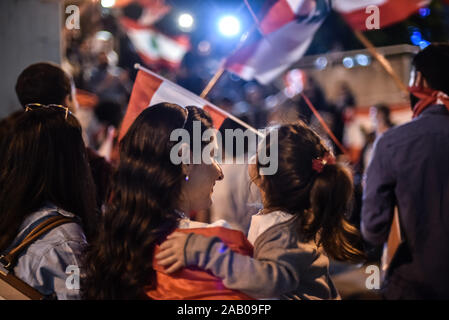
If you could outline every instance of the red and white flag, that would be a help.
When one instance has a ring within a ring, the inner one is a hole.
[[[191,106],[196,106],[205,110],[211,115],[213,121],[214,127],[218,129],[227,116],[221,109],[191,92],[172,82],[146,69],[140,68],[135,81],[126,113],[120,130],[119,139],[123,137],[131,125],[140,113],[145,109],[153,105],[163,102],[175,103],[182,107]]]
[[[430,4],[431,0],[356,0],[358,1],[350,0],[333,0],[333,8],[340,13],[347,22],[353,29],[362,31],[367,30],[366,22],[368,18],[372,13],[366,9],[373,5],[379,7],[379,20],[380,28],[388,26],[406,19],[411,15],[415,13],[421,8]]]
[[[245,44],[228,58],[225,65],[226,69],[236,74],[245,80],[255,79],[264,85],[273,80],[289,67],[293,63],[299,60],[305,53],[313,39],[314,35],[330,11],[330,0],[278,0],[274,2],[268,0],[258,27],[258,32],[251,39],[247,39]]]
[[[187,36],[183,35],[175,37],[166,35],[151,27],[143,25],[129,18],[121,18],[120,21],[137,52],[146,65],[158,67],[158,66],[162,66],[174,68],[178,67],[190,47],[189,39]]]

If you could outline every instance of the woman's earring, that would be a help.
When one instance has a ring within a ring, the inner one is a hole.
[[[186,174],[185,181],[189,181],[189,176],[187,175]]]

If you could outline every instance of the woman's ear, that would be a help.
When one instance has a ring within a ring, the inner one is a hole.
[[[189,176],[190,176],[191,173],[193,168],[193,165],[189,163],[188,164],[184,164],[183,162],[182,166],[182,170],[184,175]]]

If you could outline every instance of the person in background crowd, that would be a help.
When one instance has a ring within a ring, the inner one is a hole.
[[[394,126],[390,114],[390,108],[385,104],[378,104],[370,108],[370,119],[373,126],[373,131],[370,132],[362,126],[361,129],[365,137],[365,144],[361,152],[359,160],[354,166],[355,203],[353,212],[350,221],[360,229],[362,204],[363,188],[363,179],[366,169],[371,161],[373,148],[376,139],[378,139],[381,135]],[[371,245],[367,243],[366,246],[367,255],[369,256],[368,260],[378,262],[382,253],[383,245]]]
[[[75,115],[78,109],[78,103],[76,99],[75,87],[71,77],[58,66],[54,64],[46,62],[40,62],[29,66],[22,71],[17,80],[15,88],[19,100],[24,110],[28,104],[36,104],[47,105],[54,104],[66,107]],[[108,162],[97,154],[94,150],[87,148],[88,161],[90,165],[96,188],[97,205],[100,207],[105,202],[107,191],[109,185],[112,168]]]
[[[92,70],[87,86],[87,90],[97,95],[100,101],[113,101],[121,105],[122,108],[125,109],[131,90],[131,85],[126,71],[122,70],[122,69],[110,64],[108,56],[105,52],[100,52],[97,57],[98,61],[96,66]]]
[[[252,217],[248,239],[254,246],[254,257],[249,257],[236,253],[225,246],[220,239],[196,234],[176,233],[167,237],[167,241],[160,246],[162,250],[156,257],[169,273],[177,271],[181,266],[196,266],[209,270],[215,275],[223,279],[223,284],[228,288],[240,291],[255,298],[308,299],[339,299],[340,297],[329,275],[329,260],[327,255],[339,261],[361,261],[365,257],[359,248],[360,236],[354,227],[347,222],[344,216],[347,212],[353,191],[352,178],[349,171],[344,165],[335,163],[335,158],[325,146],[318,135],[302,122],[279,126],[276,140],[272,139],[272,132],[268,133],[266,151],[269,152],[274,144],[278,144],[278,170],[273,175],[262,175],[259,170],[262,166],[258,152],[256,163],[248,165],[250,178],[260,190],[264,208]]]
[[[98,150],[98,154],[105,158],[108,161],[116,165],[118,161],[118,132],[123,116],[123,112],[121,106],[117,103],[110,101],[99,102],[94,108],[94,112],[96,120],[96,131],[93,138],[95,145],[95,149]]]
[[[68,266],[79,267],[83,248],[96,229],[95,195],[94,186],[81,133],[81,127],[75,117],[63,107],[31,107],[13,117],[15,118],[6,134],[7,138],[2,146],[0,161],[0,255],[4,255],[19,244],[37,224],[57,215],[73,218],[74,222],[61,225],[44,234],[19,255],[13,271],[16,276],[46,296],[55,296],[59,299],[80,299],[79,290],[75,288],[71,289],[66,286],[67,276],[66,271]]]
[[[394,124],[391,119],[390,109],[387,105],[383,104],[379,104],[370,108],[370,118],[373,125],[373,135],[367,134],[366,137],[366,141],[365,145],[362,150],[360,158],[360,162],[358,170],[363,174],[369,163],[372,157],[373,146],[375,139],[379,139],[381,135],[394,126]]]
[[[250,82],[245,85],[244,88],[245,100],[237,105],[237,113],[244,113],[240,115],[247,118],[250,125],[257,129],[263,128],[267,125],[268,117],[268,112],[265,105],[263,88],[259,84]]]
[[[252,156],[248,154],[248,140],[245,140],[243,154],[237,153],[236,143],[233,141],[232,148],[225,148],[225,144],[222,145],[222,163],[221,167],[224,175],[223,181],[216,185],[212,198],[211,214],[210,221],[213,222],[222,219],[229,223],[232,227],[242,231],[246,235],[248,232],[252,216],[260,209],[261,203],[260,195],[255,185],[251,183],[248,173],[248,158]],[[227,118],[224,121],[219,130],[224,141],[226,134],[226,130],[235,130],[239,129],[243,131],[246,129],[231,119]]]
[[[328,104],[323,90],[320,86],[318,82],[312,77],[308,77],[308,79],[305,83],[304,94],[310,101],[315,108],[320,111],[329,111]],[[313,113],[301,95],[297,95],[296,100],[297,98],[297,107],[299,118],[307,123],[310,123]]]
[[[376,246],[387,241],[394,214],[394,206],[398,207],[402,240],[390,265],[383,288],[384,298],[389,299],[449,299],[449,214],[449,44],[431,44],[415,56],[412,63],[413,69],[411,80],[411,87],[413,118],[410,122],[387,131],[376,142],[372,159],[366,173],[366,185],[363,196],[362,219],[362,232],[365,239]]]

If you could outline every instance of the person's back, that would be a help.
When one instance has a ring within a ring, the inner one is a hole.
[[[0,162],[0,254],[2,258],[0,263],[17,277],[44,295],[53,295],[59,299],[76,299],[80,297],[75,278],[71,285],[66,285],[72,272],[76,272],[86,240],[96,227],[94,188],[79,124],[75,117],[65,109],[60,107],[40,107],[28,108],[15,119],[11,128],[7,131],[2,148],[3,153]],[[58,215],[71,218],[72,221],[57,226],[40,236],[16,256],[12,252],[35,228]],[[66,269],[72,265],[72,270]]]
[[[362,231],[366,240],[375,244],[380,244],[386,241],[393,216],[393,206],[398,205],[402,237],[405,241],[400,247],[390,269],[384,291],[385,298],[390,299],[406,298],[419,299],[449,298],[449,276],[447,272],[449,267],[449,102],[446,102],[448,107],[443,106],[443,100],[436,98],[418,114],[414,108],[416,117],[410,122],[385,132],[376,143],[373,160],[368,168],[362,215]],[[449,54],[449,46],[446,46],[446,54]]]
[[[414,121],[390,130],[383,135],[377,143],[376,151],[380,166],[370,166],[368,170],[367,191],[364,204],[363,229],[365,237],[373,243],[381,243],[385,241],[385,233],[381,237],[372,233],[376,228],[376,215],[368,213],[369,207],[376,206],[370,200],[371,181],[378,178],[369,176],[381,174],[394,188],[394,192],[399,210],[402,232],[410,248],[412,256],[411,260],[398,267],[394,272],[396,278],[402,278],[409,282],[414,282],[413,287],[420,287],[419,291],[429,298],[434,297],[444,297],[449,298],[449,274],[445,271],[449,269],[449,118],[449,111],[439,106],[432,106],[427,109]]]
[[[16,247],[24,238],[37,224],[57,215],[74,218],[74,222],[61,225],[51,230],[37,239],[22,253],[18,256],[16,265],[13,270],[15,276],[19,278],[32,287],[36,289],[45,296],[56,298],[60,300],[75,299],[80,299],[79,284],[79,279],[82,253],[87,244],[83,230],[80,224],[81,221],[73,214],[57,207],[52,204],[48,203],[40,209],[26,217],[20,228],[20,232],[12,243],[10,248]]]

